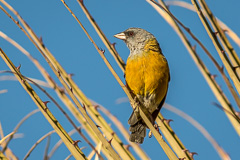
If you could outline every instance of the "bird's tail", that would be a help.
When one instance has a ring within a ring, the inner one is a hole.
[[[130,124],[130,126],[129,130],[131,133],[129,140],[132,142],[141,143],[139,144],[143,143],[144,139],[146,135],[146,125],[140,116],[138,111],[136,110],[134,110],[130,117],[128,121],[128,124]],[[147,110],[146,108],[142,108],[145,109],[143,111],[151,122],[152,122],[153,125],[161,108],[164,103],[166,96],[165,96],[161,102],[158,107],[154,112],[150,114]]]
[[[146,135],[146,126],[142,119],[138,119],[136,115],[133,110],[133,112],[130,117],[128,121],[128,122],[130,125],[129,132],[130,130],[131,134],[129,140],[132,142],[141,143],[139,144],[143,143],[144,139],[144,138]]]

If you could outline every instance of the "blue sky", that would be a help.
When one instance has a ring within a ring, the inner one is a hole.
[[[167,97],[166,102],[178,108],[191,116],[204,126],[208,131],[233,159],[237,159],[240,155],[239,148],[240,144],[239,137],[229,122],[224,112],[217,108],[212,103],[217,101],[213,94],[177,35],[173,30],[157,12],[145,1],[121,1],[85,1],[86,6],[105,34],[109,39],[111,43],[116,42],[116,48],[122,58],[126,61],[129,51],[125,44],[112,36],[130,27],[139,27],[147,30],[156,36],[159,42],[163,52],[169,63],[171,76],[171,80]],[[25,1],[8,1],[20,14],[40,38],[42,35],[44,44],[54,55],[67,72],[76,74],[73,79],[87,96],[105,107],[109,110],[128,128],[127,122],[132,110],[129,103],[116,104],[116,100],[126,96],[108,69],[99,55],[78,24],[63,5],[61,1],[49,1],[45,0],[39,1],[23,0]],[[5,134],[10,133],[19,121],[28,113],[37,108],[30,98],[17,81],[0,81],[0,90],[7,89],[8,93],[0,94],[0,121]],[[170,124],[188,150],[199,153],[194,157],[198,159],[220,159],[218,155],[208,141],[191,125],[180,117],[165,109],[160,110],[165,118],[175,120]],[[19,158],[22,159],[31,146],[43,135],[53,129],[39,112],[24,123],[18,131],[24,134],[23,138],[16,139],[10,143],[10,147]],[[213,13],[240,36],[239,8],[240,2],[232,0],[225,1],[223,0],[214,1],[206,0],[206,1]],[[170,9],[177,18],[190,28],[193,33],[204,43],[218,62],[221,62],[214,47],[200,21],[197,14],[182,8],[171,6]],[[28,39],[4,13],[0,10],[0,30],[16,41],[20,44],[43,64],[55,80],[57,80],[48,65],[37,50]],[[43,78],[33,64],[21,53],[7,42],[0,37],[0,46],[17,67],[21,63],[21,72],[26,76],[43,80]],[[70,7],[76,14],[95,41],[99,47],[105,49],[105,47],[81,10],[76,1],[66,1]],[[145,150],[151,159],[168,159],[154,138],[146,138],[144,144],[141,145]],[[67,131],[72,130],[71,126],[51,102],[52,111],[57,118]],[[197,52],[207,65],[211,73],[218,74],[218,73],[203,51],[197,45]],[[31,154],[30,159],[42,159],[46,140]],[[52,158],[55,159],[63,159],[70,153],[63,145]],[[123,81],[123,74],[116,64],[107,49],[105,54]],[[219,75],[217,80],[228,96],[229,94]],[[1,58],[0,59],[0,70],[9,70]],[[55,135],[51,138],[51,147],[57,142],[59,136]],[[38,92],[44,101],[49,99],[39,91]],[[233,43],[234,47],[239,54],[239,47]],[[54,92],[47,90],[53,95],[60,102]],[[74,135],[73,139],[81,139],[78,135]],[[79,146],[85,146],[86,144],[80,142]],[[196,43],[188,36],[192,43]],[[84,151],[87,155],[89,150]]]

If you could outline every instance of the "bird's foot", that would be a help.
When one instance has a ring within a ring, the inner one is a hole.
[[[162,134],[159,132],[159,126],[156,124],[154,124],[154,128],[157,130],[160,135]],[[148,136],[150,139],[152,136],[152,131],[150,129]]]

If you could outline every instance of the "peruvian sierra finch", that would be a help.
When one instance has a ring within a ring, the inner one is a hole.
[[[146,109],[151,116],[150,119],[153,124],[165,100],[168,88],[168,83],[170,79],[170,76],[168,64],[155,37],[150,33],[143,29],[139,28],[130,28],[122,32],[113,36],[124,41],[129,49],[130,50],[130,54],[127,60],[125,74],[126,84],[129,89],[133,95],[137,97],[140,102]],[[129,140],[133,142],[139,143],[143,143],[144,138],[146,135],[146,125],[140,116],[139,112],[136,108],[131,115],[128,121],[130,125],[130,129],[131,134]]]

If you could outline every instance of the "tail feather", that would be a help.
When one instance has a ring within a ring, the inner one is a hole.
[[[141,143],[143,143],[144,139],[144,138],[146,135],[146,128],[145,124],[141,121],[138,122],[138,123],[132,126],[131,125],[129,131],[130,129],[131,133],[129,140],[132,142]]]
[[[141,120],[138,119],[134,112],[133,112],[128,121],[128,122],[130,125],[129,131],[131,132],[130,138],[128,139],[132,142],[141,143],[143,143],[144,139],[144,138],[146,135],[146,127],[145,123]]]
[[[135,114],[137,114],[133,112],[135,111],[133,111],[128,121],[128,124],[133,125],[135,125],[139,120]]]

